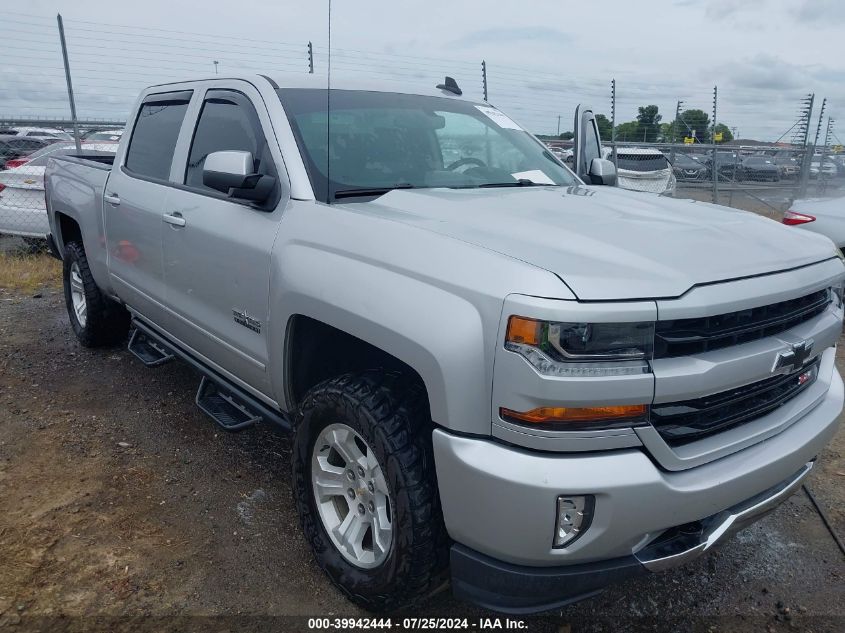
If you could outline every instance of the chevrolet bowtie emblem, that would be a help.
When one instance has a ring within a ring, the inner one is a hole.
[[[797,370],[801,368],[809,357],[812,352],[814,343],[813,339],[808,339],[801,342],[791,345],[790,349],[778,353],[776,357],[772,372],[775,373],[782,369]]]

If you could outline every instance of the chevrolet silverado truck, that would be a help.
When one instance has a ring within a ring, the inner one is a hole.
[[[429,89],[333,84],[310,77],[223,77],[153,86],[141,93],[115,156],[53,158],[45,175],[52,248],[63,260],[65,296],[71,327],[85,347],[125,343],[149,367],[178,357],[201,375],[196,403],[228,431],[265,423],[292,432],[292,487],[304,534],[320,567],[350,600],[374,612],[412,606],[450,583],[455,596],[501,612],[524,613],[550,609],[596,593],[613,580],[669,569],[704,554],[795,492],[834,433],[843,404],[843,383],[833,363],[843,317],[843,261],[829,239],[744,212],[704,203],[628,192],[613,187],[614,165],[603,159],[593,111],[578,107],[572,171],[520,125],[488,103],[466,98],[453,80]]]

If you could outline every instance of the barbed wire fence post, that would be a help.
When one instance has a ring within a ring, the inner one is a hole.
[[[719,201],[719,174],[717,158],[716,130],[717,120],[718,88],[714,85],[713,94],[712,127],[711,135],[713,175],[712,180],[712,202],[717,205]]]
[[[808,150],[809,133],[814,102],[815,94],[811,93],[802,101],[803,107],[800,113],[798,136],[803,132],[803,137],[801,140],[801,146],[803,151],[800,170],[800,182],[797,197],[800,198],[805,197],[808,189],[812,152]]]
[[[616,81],[614,77],[611,81],[611,151],[612,149],[611,159],[615,167],[618,169],[616,134]]]
[[[823,195],[827,191],[828,181],[828,174],[825,173],[825,166],[830,149],[832,125],[835,121],[828,115],[824,144],[820,155],[819,166],[819,176],[820,190]]]
[[[674,166],[676,161],[676,149],[675,145],[677,142],[677,129],[681,106],[684,101],[678,100],[676,106],[676,115],[671,126],[671,142],[672,144],[670,148],[670,164]]]
[[[482,60],[481,64],[482,74],[482,84],[483,98],[485,102],[488,102],[488,91],[487,70],[486,61]]]
[[[812,176],[812,160],[815,155],[816,149],[818,146],[820,133],[825,110],[826,108],[826,97],[824,97],[820,109],[816,132],[813,143],[808,153],[810,157],[809,164],[808,176]],[[816,190],[820,188],[822,180],[822,173],[823,165],[820,161],[817,177],[817,183]]]
[[[57,14],[57,21],[64,66],[71,117],[74,131],[74,139],[77,152],[81,152],[81,141],[77,116],[69,62],[63,22],[61,14]]]
[[[309,74],[314,74],[314,63],[313,46],[310,40],[307,45],[308,59]]]

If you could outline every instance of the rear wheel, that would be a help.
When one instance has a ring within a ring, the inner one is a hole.
[[[125,308],[104,295],[96,284],[91,274],[84,249],[79,242],[66,243],[63,264],[63,282],[66,306],[72,328],[82,345],[89,347],[112,345],[120,342],[126,338],[131,318]]]
[[[315,387],[308,393],[297,416],[292,461],[295,498],[303,530],[317,561],[331,580],[351,601],[371,611],[384,611],[412,605],[444,585],[448,560],[448,543],[439,502],[431,443],[431,425],[425,393],[419,384],[398,374],[374,371],[335,377]]]

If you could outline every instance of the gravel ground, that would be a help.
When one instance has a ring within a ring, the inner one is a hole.
[[[199,377],[181,362],[147,370],[123,348],[91,351],[81,348],[71,334],[60,292],[46,289],[38,298],[0,289],[0,629],[57,631],[98,630],[306,630],[307,620],[285,616],[362,616],[328,582],[314,563],[299,528],[289,489],[290,447],[286,438],[261,427],[232,435],[220,430],[192,404]],[[786,631],[845,632],[845,560],[805,494],[799,493],[762,521],[743,532],[718,551],[682,569],[629,581],[561,612],[526,619],[529,631]],[[809,484],[841,534],[845,536],[845,430],[840,430]],[[465,615],[476,619],[495,615],[457,602],[445,591],[410,615]]]

